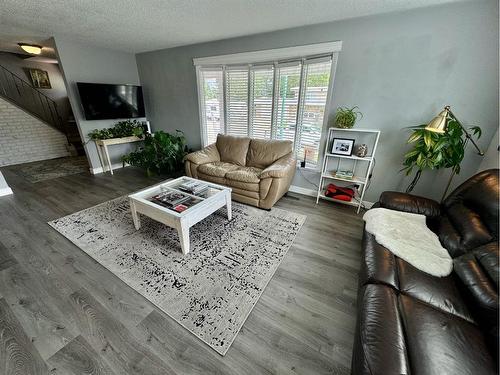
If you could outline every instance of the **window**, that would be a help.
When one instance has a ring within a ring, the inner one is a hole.
[[[294,144],[294,152],[299,160],[307,160],[306,167],[316,168],[318,164],[320,146],[325,117],[325,109],[329,99],[329,93],[332,83],[331,72],[335,70],[336,54],[340,49],[337,44],[337,49],[330,53],[317,54],[313,57],[296,56],[292,58],[283,58],[268,62],[257,52],[199,59],[194,59],[197,66],[201,129],[204,146],[214,143],[218,133],[264,139],[292,140]],[[288,49],[272,50],[270,51],[293,50],[296,55],[301,47],[293,47]],[[266,52],[262,51],[263,55],[273,55]],[[229,60],[227,65],[221,62]]]

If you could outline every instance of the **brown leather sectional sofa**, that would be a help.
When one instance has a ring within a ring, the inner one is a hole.
[[[471,178],[449,195],[443,203],[402,193],[384,192],[376,206],[426,215],[428,227],[438,235],[442,244],[454,259],[454,271],[450,276],[442,278],[434,277],[420,271],[396,256],[375,241],[374,235],[365,232],[363,238],[363,251],[358,294],[358,315],[352,362],[352,374],[381,375],[402,374],[449,375],[468,374],[473,375],[498,374],[498,305],[499,265],[498,231],[499,221],[499,169],[483,171]]]
[[[185,163],[185,171],[188,176],[232,187],[232,198],[237,201],[265,209],[270,209],[288,190],[293,179],[296,167],[296,160],[293,154],[293,142],[287,141],[252,139],[244,137],[236,137],[219,134],[215,143],[201,150],[187,155]]]

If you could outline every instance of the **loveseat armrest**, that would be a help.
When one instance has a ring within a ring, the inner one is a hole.
[[[220,161],[220,155],[215,143],[214,143],[198,151],[190,153],[191,154],[186,155],[185,159],[195,164],[204,164],[213,162]]]
[[[405,193],[387,191],[382,193],[379,199],[379,207],[400,211],[424,215],[427,217],[436,217],[441,215],[441,208],[439,203],[431,199],[426,198]]]
[[[294,173],[294,169],[296,168],[296,159],[293,154],[294,153],[290,153],[283,156],[277,160],[272,164],[263,170],[260,175],[260,179],[271,178],[281,178],[286,177]]]

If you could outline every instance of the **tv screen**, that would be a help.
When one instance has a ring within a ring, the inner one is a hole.
[[[85,117],[86,120],[119,119],[145,117],[145,113],[142,90],[141,86],[127,85],[99,84],[78,82],[77,85]]]

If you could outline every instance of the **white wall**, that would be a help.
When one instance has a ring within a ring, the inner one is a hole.
[[[70,155],[67,149],[67,140],[65,135],[42,122],[4,99],[0,98],[0,166],[3,166],[56,158]]]
[[[499,168],[499,150],[498,150],[500,142],[499,137],[499,133],[498,128],[490,143],[488,147],[485,151],[484,157],[477,171],[482,171],[488,169]],[[470,144],[469,147],[473,147]]]
[[[66,40],[56,35],[55,40],[56,49],[68,90],[69,99],[83,140],[88,141],[88,134],[91,130],[111,127],[119,120],[103,120],[89,121],[85,120],[76,86],[76,82],[85,82],[115,84],[139,84],[139,78],[134,54],[85,45]],[[130,145],[123,145],[111,146],[109,150],[112,163],[120,163],[120,156],[136,148],[137,143]],[[94,142],[90,141],[84,146],[92,170],[101,166]]]
[[[419,9],[403,12],[357,18],[334,22],[138,54],[137,59],[140,76],[145,93],[147,114],[153,129],[171,131],[178,129],[185,131],[190,147],[197,148],[201,145],[198,111],[196,79],[192,58],[341,40],[344,44],[338,62],[333,97],[333,106],[327,110],[331,123],[336,107],[357,105],[365,116],[355,127],[378,129],[382,131],[373,178],[366,199],[375,202],[383,190],[404,190],[410,181],[400,171],[407,147],[408,127],[428,122],[447,104],[451,105],[455,113],[464,124],[479,125],[483,130],[483,136],[478,143],[485,149],[498,126],[499,47],[498,0],[475,0]],[[425,171],[414,193],[440,199],[446,185],[450,171]],[[459,176],[454,179],[454,186],[474,174],[482,160],[469,146]],[[308,188],[315,188],[297,173],[292,184]],[[307,173],[308,179],[318,181],[318,173]]]

